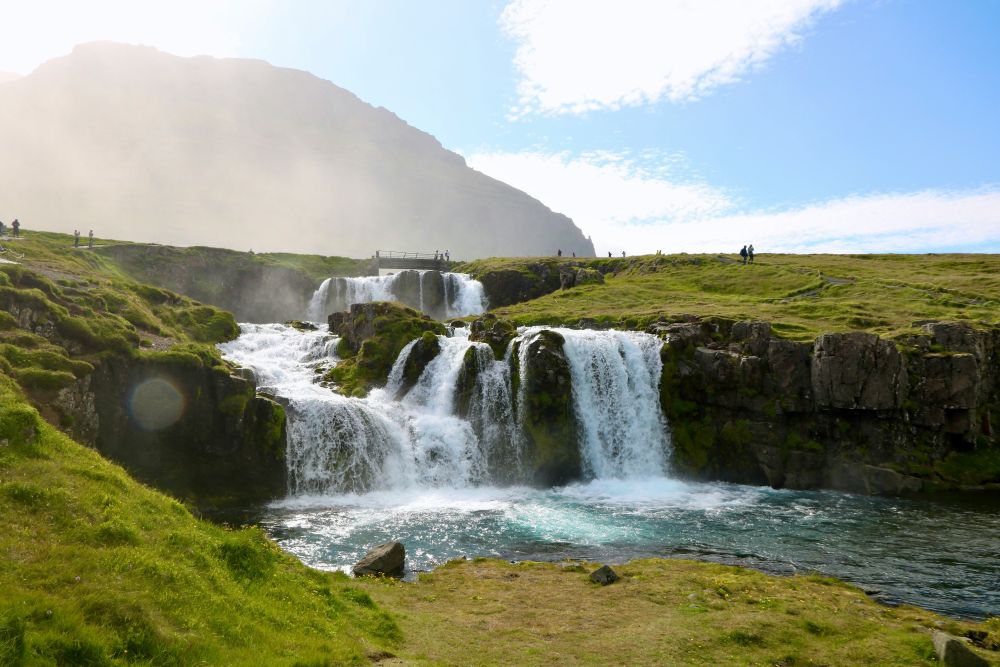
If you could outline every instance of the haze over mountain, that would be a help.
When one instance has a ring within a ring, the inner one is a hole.
[[[455,258],[563,253],[594,254],[593,245],[571,221],[524,193],[467,167],[461,155],[445,150],[435,138],[406,124],[391,112],[368,105],[349,92],[303,71],[279,68],[257,60],[176,57],[151,48],[108,43],[78,45],[71,55],[46,62],[29,75],[0,84],[0,221],[19,217],[24,226],[64,231],[93,229],[98,236],[184,245],[212,245],[245,250],[307,252],[365,257],[380,249],[450,251]]]

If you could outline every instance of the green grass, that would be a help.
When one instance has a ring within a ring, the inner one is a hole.
[[[598,565],[582,567],[476,559],[449,563],[412,584],[373,580],[359,584],[380,604],[396,611],[406,640],[399,654],[404,665],[493,665],[795,665],[936,665],[929,632],[939,627],[958,635],[974,627],[1000,634],[1000,618],[982,625],[950,620],[913,607],[890,608],[871,601],[859,590],[823,576],[775,577],[740,568],[681,560],[642,560],[614,567],[623,579],[605,588],[590,582],[587,574]]]
[[[527,302],[493,310],[498,315],[522,324],[574,324],[585,317],[618,326],[640,328],[661,317],[672,319],[686,314],[772,321],[776,334],[792,339],[809,341],[824,332],[863,330],[889,337],[911,330],[913,323],[923,320],[951,320],[993,324],[1000,322],[1000,255],[777,255],[763,254],[754,265],[743,266],[717,255],[674,255],[592,260],[562,260],[562,264],[588,266],[606,271],[606,283],[560,290]],[[494,259],[470,263],[460,268],[477,275],[531,265],[536,260]]]
[[[369,654],[384,654],[398,647],[401,635],[393,618],[357,590],[344,575],[312,571],[281,551],[257,528],[227,529],[195,519],[183,505],[130,479],[121,469],[64,436],[40,419],[7,377],[0,375],[0,580],[0,665],[179,665],[212,664],[222,665],[367,664]]]

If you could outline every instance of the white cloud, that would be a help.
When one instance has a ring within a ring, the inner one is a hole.
[[[114,41],[148,45],[181,56],[203,55],[238,56],[247,37],[266,25],[276,6],[275,0],[172,0],[168,2],[148,0],[33,0],[29,2],[4,2],[0,8],[0,69],[26,74],[46,60],[69,53],[76,44],[92,41]]]
[[[555,0],[511,0],[500,17],[501,27],[518,45],[514,62],[522,77],[519,86],[520,103],[511,113],[516,116],[532,113],[576,113],[652,103],[665,98],[674,101],[692,100],[722,85],[739,80],[744,73],[758,67],[783,48],[798,40],[816,17],[841,5],[842,0]]]
[[[861,195],[808,204],[779,211],[746,211],[724,191],[705,184],[672,182],[670,172],[640,168],[626,157],[609,154],[578,155],[531,153],[478,153],[467,156],[469,165],[531,194],[555,210],[570,216],[594,241],[598,254],[670,252],[733,252],[746,243],[753,242],[759,252],[930,252],[954,248],[977,249],[983,252],[1000,252],[1000,189],[944,191],[926,190],[917,192]]]

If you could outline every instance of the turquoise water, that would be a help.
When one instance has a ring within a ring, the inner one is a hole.
[[[954,616],[978,618],[1000,614],[1000,498],[994,494],[952,499],[888,499],[827,492],[796,492],[735,485],[685,483],[663,478],[599,481],[547,490],[512,488],[423,489],[321,497],[293,497],[263,509],[254,518],[287,550],[315,568],[347,570],[373,545],[395,539],[406,544],[408,573],[427,570],[455,557],[491,556],[514,560],[582,559],[614,563],[640,557],[681,557],[743,565],[778,574],[820,572],[850,581],[886,603],[906,602]]]

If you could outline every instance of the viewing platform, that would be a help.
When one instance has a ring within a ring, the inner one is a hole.
[[[376,250],[372,258],[374,271],[385,269],[412,270],[429,270],[448,271],[453,263],[446,259],[443,253],[425,253],[397,251]]]

